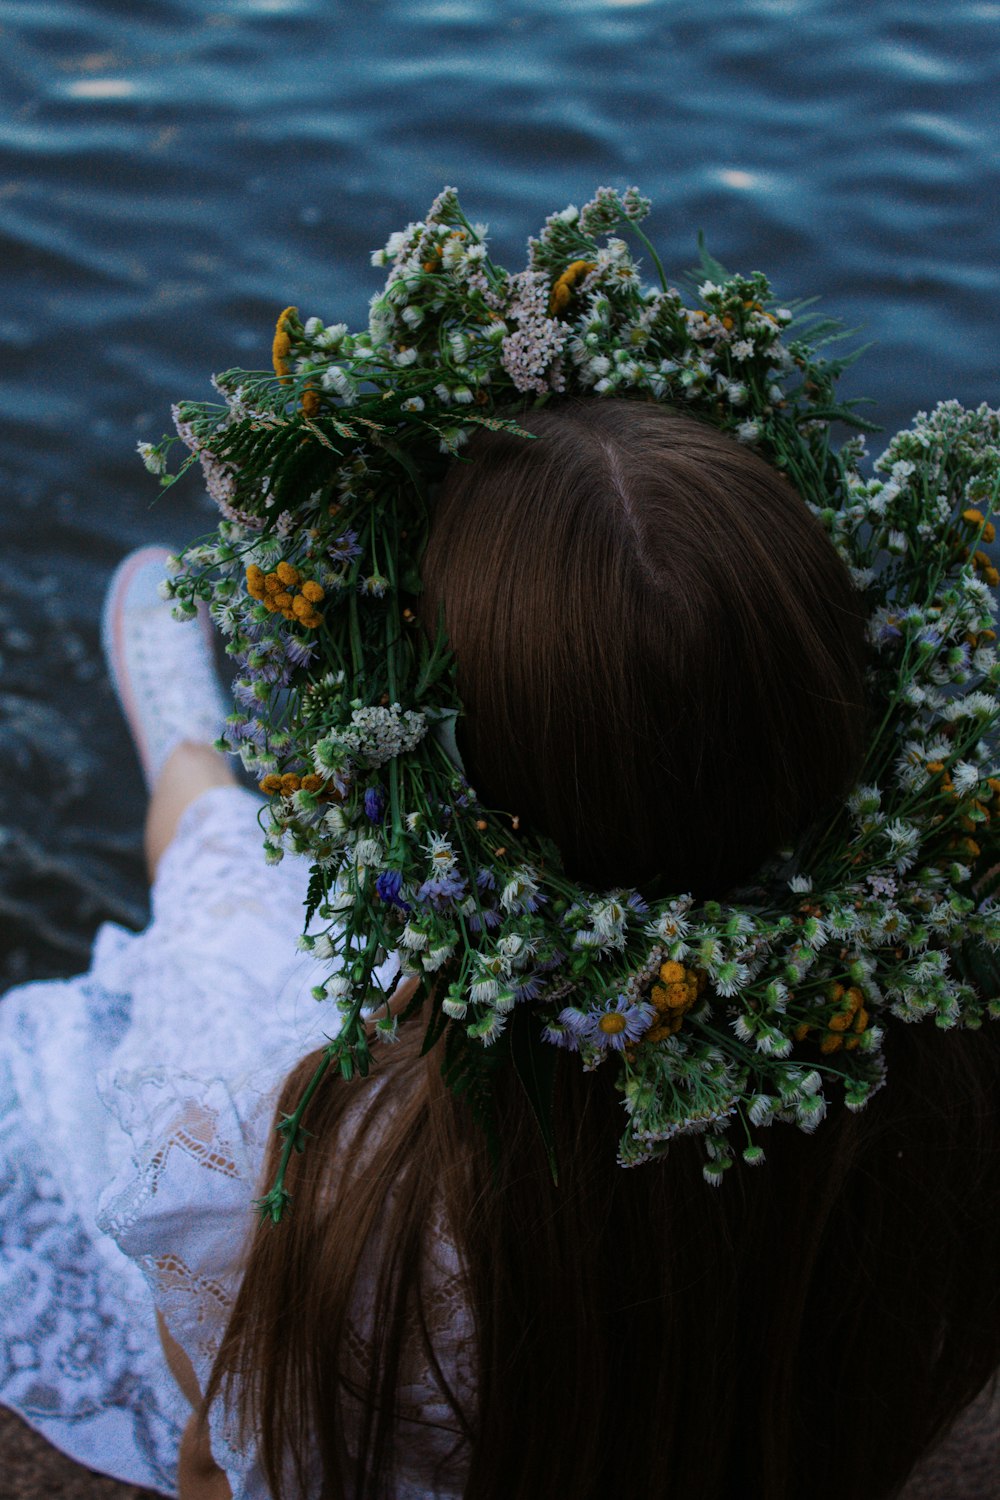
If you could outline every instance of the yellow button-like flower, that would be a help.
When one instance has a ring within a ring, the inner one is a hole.
[[[321,585],[314,580],[305,580],[301,586],[301,593],[310,603],[315,604],[323,601],[324,597],[324,591]]]
[[[659,977],[664,984],[683,982],[685,975],[685,967],[678,961],[666,961],[660,966]]]
[[[569,305],[575,288],[595,267],[594,263],[582,260],[576,260],[571,263],[554,282],[550,297],[550,313],[555,315],[561,312]]]
[[[282,584],[289,588],[294,586],[300,582],[300,573],[293,565],[288,562],[283,560],[277,564],[275,571]]]
[[[297,314],[297,307],[291,306],[282,311],[277,320],[272,346],[272,357],[273,365],[276,375],[283,379],[287,378],[290,372],[288,358],[291,352],[291,339],[287,329],[288,320]]]

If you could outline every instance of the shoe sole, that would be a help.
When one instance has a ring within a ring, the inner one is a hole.
[[[110,579],[104,602],[101,621],[101,643],[111,682],[137,752],[148,785],[150,777],[148,744],[141,728],[141,716],[124,663],[124,602],[130,585],[136,574],[151,563],[159,563],[164,577],[168,576],[165,563],[172,554],[169,548],[150,545],[128,554],[117,566]],[[214,650],[214,629],[206,611],[199,609],[198,622],[207,643]]]

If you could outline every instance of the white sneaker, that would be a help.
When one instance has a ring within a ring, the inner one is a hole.
[[[210,744],[221,734],[229,708],[216,677],[212,647],[213,629],[206,607],[201,604],[196,620],[178,623],[157,590],[167,575],[168,548],[148,546],[127,555],[113,574],[105,599],[102,616],[102,645],[111,680],[137,749],[147,787],[152,789],[170,753],[182,741]]]

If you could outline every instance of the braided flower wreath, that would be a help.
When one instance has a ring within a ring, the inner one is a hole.
[[[503,1061],[517,1068],[551,1154],[550,1110],[556,1047],[577,1053],[585,1070],[614,1065],[623,1099],[622,1165],[659,1157],[677,1135],[700,1134],[707,1182],[718,1184],[735,1159],[761,1161],[760,1128],[780,1120],[814,1131],[835,1088],[856,1111],[884,1081],[883,1033],[887,1020],[974,1028],[999,1013],[1000,914],[990,869],[1000,858],[1000,779],[994,731],[1000,711],[994,568],[987,553],[1000,486],[1000,412],[945,402],[894,437],[865,479],[863,437],[830,447],[831,421],[865,427],[833,392],[846,360],[821,356],[838,326],[776,305],[764,275],[728,275],[703,252],[695,308],[673,288],[640,225],[650,205],[636,190],[599,189],[591,202],[551,215],[515,275],[490,260],[484,226],[468,222],[451,188],[371,259],[390,270],[363,332],[282,311],[273,342],[274,374],[230,371],[215,378],[221,405],[183,403],[173,410],[179,435],[223,514],[216,532],[183,550],[164,589],[182,619],[205,600],[236,664],[235,706],[218,747],[238,753],[270,801],[262,814],[266,859],[302,854],[312,861],[302,947],[332,967],[315,998],[333,1000],[341,1019],[295,1112],[282,1118],[280,1168],[260,1210],[277,1221],[290,1197],[283,1181],[292,1150],[303,1149],[305,1108],[331,1064],[347,1079],[370,1069],[370,1012],[386,1001],[373,972],[393,949],[420,984],[405,1016],[430,999],[425,1049],[440,1043],[444,1076],[491,1130],[490,1078]],[[586,890],[566,878],[556,846],[519,828],[517,815],[481,805],[463,773],[453,730],[460,708],[444,627],[431,643],[411,611],[436,485],[478,426],[520,435],[517,413],[559,394],[666,401],[732,434],[787,474],[849,568],[870,616],[873,727],[862,779],[832,824],[812,829],[796,849],[779,851],[738,899],[694,901],[684,892],[648,905],[636,890]],[[660,282],[644,287],[623,233],[640,240]],[[139,450],[165,487],[171,437]],[[400,1020],[383,1012],[374,1037],[391,1042]]]

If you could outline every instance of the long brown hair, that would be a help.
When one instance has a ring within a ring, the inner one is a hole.
[[[837,1109],[812,1139],[784,1126],[767,1133],[767,1164],[731,1173],[718,1193],[703,1184],[696,1141],[678,1141],[666,1161],[625,1173],[614,1160],[622,1113],[609,1068],[585,1077],[574,1058],[560,1056],[555,1111],[558,1188],[515,1076],[500,1079],[495,1107],[503,1150],[496,1164],[413,1030],[386,1058],[372,1081],[322,1090],[306,1123],[316,1137],[294,1167],[291,1221],[257,1231],[207,1398],[229,1391],[277,1496],[388,1498],[408,1437],[399,1391],[415,1356],[433,1373],[455,1440],[440,1480],[472,1500],[647,1497],[874,1500],[893,1493],[921,1452],[1000,1364],[998,1049],[994,1035],[932,1034],[900,1025],[889,1038],[890,1084],[860,1116]],[[596,400],[528,414],[536,442],[485,432],[450,476],[438,503],[424,566],[423,620],[431,627],[442,609],[460,673],[462,751],[479,794],[556,840],[572,873],[600,888],[625,882],[722,895],[780,844],[794,839],[858,773],[865,735],[863,621],[843,567],[803,503],[777,472],[712,429],[655,405]],[[474,1343],[470,1387],[458,1389],[435,1322],[428,1242],[443,1227],[457,1254]],[[278,1109],[289,1108],[314,1063],[310,1057],[287,1080]]]

